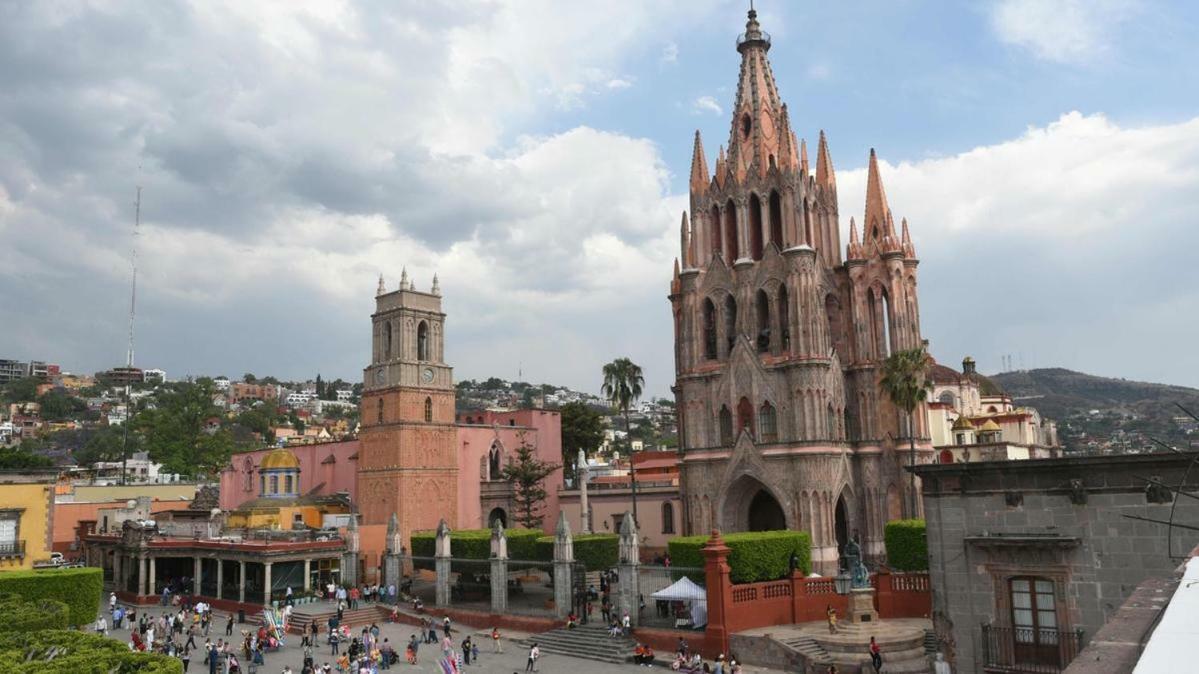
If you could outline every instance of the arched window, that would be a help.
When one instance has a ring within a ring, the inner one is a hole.
[[[882,340],[881,349],[881,354],[885,357],[889,357],[893,349],[892,341],[893,337],[892,312],[887,292],[884,289],[881,294],[882,308],[882,315],[881,336]]]
[[[806,243],[810,246],[814,247],[815,242],[814,241],[811,215],[808,203],[806,199],[801,201],[802,205],[802,218]]]
[[[786,286],[780,286],[777,302],[778,308],[780,339],[780,350],[785,353],[790,352],[790,341],[789,298]]]
[[[826,416],[827,432],[827,439],[837,439],[837,416],[830,402],[827,406]]]
[[[769,198],[770,239],[780,250],[784,248],[784,243],[782,221],[782,209],[780,197],[778,191],[772,191]]]
[[[763,222],[761,202],[756,194],[751,194],[749,202],[749,238],[751,255],[754,260],[760,260],[763,254],[762,229]]]
[[[662,504],[662,534],[672,534],[675,532],[674,525],[674,510],[672,502],[667,501]]]
[[[725,323],[725,334],[728,352],[731,352],[736,342],[737,332],[737,309],[736,302],[732,295],[727,295],[725,303],[724,315]]]
[[[383,359],[388,361],[391,357],[392,351],[392,327],[390,322],[385,322],[383,329]]]
[[[761,435],[762,442],[773,442],[777,440],[777,421],[775,408],[768,402],[764,402],[759,410],[759,419],[758,423]]]
[[[426,321],[422,321],[418,324],[417,333],[417,360],[423,361],[428,360],[428,327]]]
[[[769,307],[769,299],[765,291],[760,289],[756,294],[755,309],[756,309],[757,329],[756,344],[758,352],[766,352],[770,350],[771,334]]]
[[[294,493],[293,476],[289,474],[284,476],[284,493],[289,494]]]
[[[384,423],[384,403],[381,397],[377,399],[377,423],[380,424]]]
[[[703,312],[704,348],[705,358],[709,360],[714,360],[718,357],[717,350],[717,328],[716,309],[711,299],[704,299]]]
[[[493,443],[489,451],[488,459],[489,461],[489,480],[499,480],[502,472],[501,465],[501,457],[498,443]]]
[[[270,489],[270,494],[279,494],[279,479],[278,475],[274,475],[272,474],[269,479]]]
[[[869,345],[872,356],[877,359],[882,355],[882,339],[880,327],[880,307],[876,297],[875,289],[867,290],[867,307],[869,318],[871,344]]]
[[[433,422],[433,405],[431,397],[427,397],[424,406],[424,414],[426,422]]]
[[[248,492],[253,490],[253,463],[248,457],[243,464],[244,474],[244,490]]]
[[[956,399],[954,394],[950,391],[945,391],[939,396],[938,401],[951,406],[956,407],[955,403]]]
[[[747,398],[742,397],[737,406],[737,430],[738,434],[743,430],[747,430],[751,437],[754,437],[754,411],[752,405]]]
[[[264,475],[260,475],[260,495],[267,495],[267,477]]]
[[[734,202],[730,199],[727,203],[725,209],[725,233],[727,254],[726,259],[730,264],[740,257],[739,246],[738,231],[736,209]]]
[[[719,415],[719,423],[720,439],[721,445],[727,446],[733,443],[733,422],[731,413],[727,406],[722,406]]]
[[[724,258],[723,238],[721,230],[721,217],[719,207],[713,204],[711,211],[709,222],[709,240],[713,248],[713,253],[721,257],[727,262],[730,261]]]

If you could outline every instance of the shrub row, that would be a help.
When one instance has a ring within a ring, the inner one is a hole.
[[[598,571],[612,568],[618,563],[619,536],[615,534],[578,534],[573,537],[573,550],[575,561],[583,563],[588,571]],[[542,536],[536,540],[537,550],[537,560],[552,561],[555,536]]]
[[[884,534],[886,551],[888,565],[897,570],[906,571],[926,571],[928,567],[928,553],[925,521],[921,519],[907,519],[888,522],[885,526]]]
[[[126,644],[116,640],[89,633],[64,630],[40,630],[42,631],[0,633],[0,673],[13,674],[183,674],[182,661],[163,655],[131,652]]]
[[[12,594],[0,595],[0,632],[27,632],[52,629],[67,629],[69,625],[69,608],[65,603],[52,599],[44,599],[29,601],[18,595]]]
[[[98,568],[78,567],[79,568],[49,569],[30,571],[12,571],[0,573],[0,595],[9,594],[17,595],[29,602],[37,602],[48,599],[60,601],[68,606],[69,624],[74,626],[87,625],[95,619],[101,600],[103,589],[102,570]]]
[[[491,529],[474,529],[452,531],[450,535],[451,543],[451,556],[458,559],[485,560],[490,559],[490,549]],[[544,534],[541,530],[517,529],[506,530],[509,559],[532,560],[536,559],[536,540]],[[411,537],[411,554],[415,557],[434,557],[435,551],[436,531],[415,531]]]
[[[792,552],[798,557],[799,568],[806,574],[811,571],[811,550],[810,537],[807,532],[785,530],[777,531],[732,533],[722,537],[730,551],[728,561],[731,571],[730,576],[733,583],[745,583],[780,579],[789,575]],[[708,534],[675,538],[668,541],[668,548],[673,564],[678,567],[704,567],[705,560],[701,550],[709,539]]]

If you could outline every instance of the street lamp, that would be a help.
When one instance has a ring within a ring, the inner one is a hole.
[[[833,579],[835,591],[839,595],[846,595],[849,593],[853,578],[843,571],[838,573]]]

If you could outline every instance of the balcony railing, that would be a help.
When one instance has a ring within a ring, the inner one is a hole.
[[[983,663],[984,671],[1008,674],[1058,674],[1064,670],[1083,647],[1083,630],[1061,630],[1046,628],[995,626],[983,624],[982,629]]]
[[[25,556],[25,540],[19,540],[17,541],[0,541],[0,558],[21,557]]]

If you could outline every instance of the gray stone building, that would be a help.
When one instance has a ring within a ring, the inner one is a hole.
[[[1054,672],[1064,668],[1130,596],[1138,584],[1149,578],[1173,576],[1180,561],[1191,553],[1197,533],[1135,519],[1139,517],[1199,525],[1199,500],[1175,497],[1169,488],[1184,483],[1193,490],[1199,481],[1199,467],[1188,474],[1189,456],[1160,454],[994,462],[917,465],[923,486],[935,626],[941,649],[959,672]]]

